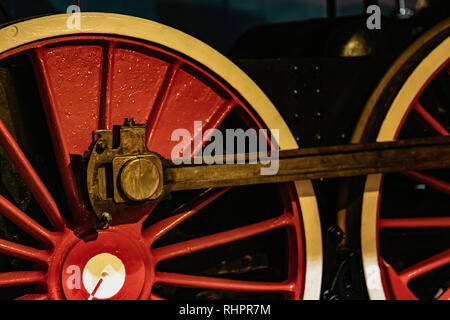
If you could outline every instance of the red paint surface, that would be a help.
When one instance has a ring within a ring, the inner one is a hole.
[[[204,126],[217,127],[218,123],[210,123],[214,118],[218,114],[226,112],[224,105],[226,99],[219,94],[219,87],[214,84],[206,83],[198,78],[191,70],[188,71],[183,68],[179,68],[174,75],[173,81],[163,89],[167,91],[167,97],[162,106],[157,119],[152,122],[151,132],[152,137],[148,146],[149,149],[159,153],[166,158],[170,158],[171,151],[178,141],[171,141],[171,135],[174,130],[178,128],[188,129],[191,133],[191,137],[194,138],[194,121],[201,121]]]
[[[56,108],[58,112],[59,120],[64,131],[65,138],[70,154],[82,155],[89,148],[91,137],[91,132],[98,127],[99,108],[101,81],[102,61],[103,51],[101,46],[68,46],[51,48],[44,50],[43,55],[48,74],[49,81],[53,94]]]
[[[111,91],[111,113],[112,125],[122,125],[124,118],[130,117],[130,113],[137,123],[146,123],[149,115],[154,105],[164,78],[169,67],[169,63],[157,57],[153,57],[142,53],[126,49],[121,49],[117,48],[115,53],[112,73],[113,77]]]

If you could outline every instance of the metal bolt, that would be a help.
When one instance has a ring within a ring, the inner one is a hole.
[[[112,215],[107,212],[103,212],[99,222],[98,223],[98,229],[105,230],[109,228],[110,221],[112,220]]]
[[[104,152],[106,148],[106,143],[102,140],[100,140],[96,145],[96,152],[100,154]]]
[[[219,262],[217,266],[219,269],[224,269],[226,266],[226,262],[227,261],[223,260]]]
[[[126,126],[130,127],[136,125],[135,120],[134,122],[134,118],[125,118],[124,122],[124,126]]]
[[[328,228],[328,235],[330,236],[330,240],[331,240],[337,244],[338,244],[343,241],[344,235],[344,234],[342,230],[337,226],[332,226]]]
[[[243,257],[242,260],[242,264],[246,267],[247,267],[251,264],[253,260],[252,256],[248,255],[247,255]]]
[[[15,38],[19,31],[17,27],[18,26],[14,26],[14,25],[12,26],[7,29],[6,28],[6,33],[9,37],[13,38],[14,36]]]

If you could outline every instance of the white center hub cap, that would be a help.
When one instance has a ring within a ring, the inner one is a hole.
[[[86,264],[82,276],[82,280],[85,288],[90,295],[88,299],[107,299],[112,297],[118,293],[124,284],[126,275],[125,266],[119,258],[109,253],[102,253],[92,257]]]

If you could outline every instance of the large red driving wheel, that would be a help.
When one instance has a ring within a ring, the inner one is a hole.
[[[146,125],[147,148],[169,159],[176,141],[170,141],[174,129],[186,128],[195,136],[199,132],[193,132],[194,121],[202,121],[202,130],[233,128],[267,128],[280,130],[280,149],[297,148],[295,141],[278,113],[259,89],[235,66],[210,48],[182,33],[149,21],[117,15],[91,13],[82,15],[82,31],[70,30],[66,27],[67,15],[49,16],[19,23],[0,30],[0,36],[4,41],[0,51],[0,63],[4,68],[21,63],[32,66],[46,120],[44,127],[50,137],[54,154],[44,154],[41,163],[34,161],[35,155],[22,148],[22,141],[32,141],[32,137],[21,138],[15,121],[0,120],[0,143],[15,172],[21,177],[36,205],[27,207],[8,195],[0,196],[0,213],[30,237],[21,242],[9,237],[0,240],[0,252],[5,260],[14,258],[17,268],[0,266],[0,294],[10,298],[42,300],[53,299],[277,298],[317,299],[320,292],[322,257],[317,207],[309,181],[267,186],[226,188],[172,194],[172,198],[157,205],[151,204],[130,207],[114,216],[111,226],[105,230],[96,230],[97,220],[86,203],[82,185],[82,160],[86,155],[92,142],[92,131],[99,129],[111,129],[128,118]],[[51,180],[49,172],[59,172],[59,179]],[[41,102],[27,107],[39,110]],[[191,157],[203,145],[195,145]],[[56,167],[49,165],[54,155]],[[54,192],[62,195],[59,199],[53,196]]]

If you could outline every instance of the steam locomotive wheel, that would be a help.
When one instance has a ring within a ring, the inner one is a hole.
[[[111,129],[128,118],[147,125],[147,148],[169,159],[176,141],[171,141],[171,133],[178,128],[187,128],[192,133],[194,121],[202,121],[202,129],[251,128],[280,129],[280,149],[298,148],[296,143],[278,112],[258,87],[237,67],[205,44],[171,28],[150,21],[114,14],[82,13],[80,30],[67,29],[68,14],[34,19],[7,26],[0,30],[0,66],[9,87],[4,84],[2,110],[7,110],[0,123],[0,143],[3,148],[2,159],[9,159],[12,173],[7,175],[15,186],[28,186],[0,196],[0,225],[4,237],[0,241],[0,297],[38,300],[53,299],[283,298],[298,299],[318,299],[320,292],[322,265],[321,232],[315,195],[309,181],[254,187],[241,187],[173,193],[172,198],[157,205],[149,204],[132,207],[114,216],[112,225],[105,230],[96,230],[96,220],[86,203],[81,187],[82,159],[92,142],[92,131],[99,129]],[[203,146],[195,145],[191,156]]]
[[[448,170],[438,170],[431,172],[410,172],[403,174],[369,175],[365,183],[362,204],[360,237],[364,272],[368,293],[371,299],[450,299],[450,261],[449,238],[450,218],[448,209],[450,204],[450,187]],[[353,138],[353,142],[364,141],[389,141],[399,139],[429,136],[448,135],[450,127],[450,98],[448,94],[450,86],[450,20],[446,20],[425,34],[406,50],[390,69],[377,87],[367,104]]]

